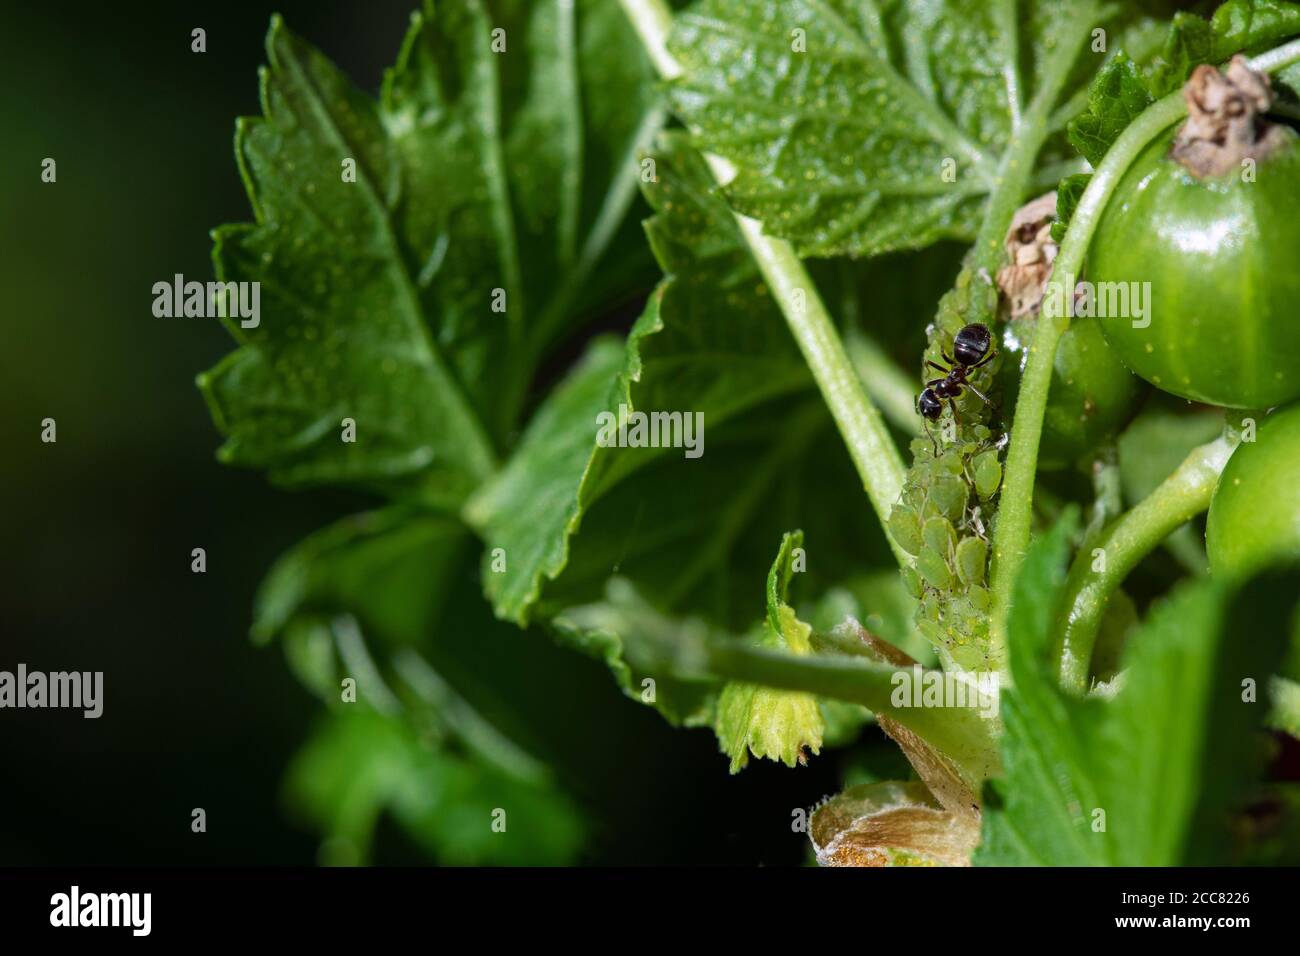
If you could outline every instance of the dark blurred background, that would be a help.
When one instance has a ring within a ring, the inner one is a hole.
[[[292,679],[277,649],[254,649],[247,636],[253,591],[277,554],[312,530],[372,502],[337,492],[288,493],[272,489],[259,474],[225,469],[215,463],[216,436],[193,379],[230,349],[230,341],[214,320],[153,317],[151,286],[179,272],[197,280],[211,277],[209,228],[251,218],[231,152],[235,116],[259,112],[256,72],[270,15],[276,10],[372,94],[397,52],[412,2],[21,4],[8,0],[0,14],[0,286],[3,290],[0,427],[3,572],[0,576],[0,669],[105,671],[105,710],[98,721],[67,711],[0,710],[0,864],[85,863],[312,863],[318,839],[286,807],[280,791],[283,769],[319,715],[319,705]],[[608,774],[625,779],[585,860],[597,863],[799,863],[807,860],[807,839],[790,830],[791,812],[839,789],[839,758],[824,757],[796,771],[761,763],[732,778],[710,731],[674,731],[645,707],[624,700],[622,733],[635,747],[608,755]],[[384,824],[377,839],[376,862],[416,862],[424,859],[395,826]],[[207,574],[190,573],[190,551],[207,549]],[[207,809],[208,833],[189,830],[193,807]],[[44,157],[57,159],[57,184],[39,181]],[[57,419],[57,444],[40,442],[40,422]],[[194,27],[207,30],[207,53],[189,51]],[[574,667],[597,667],[575,655]]]

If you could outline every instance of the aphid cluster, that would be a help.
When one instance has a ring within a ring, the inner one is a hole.
[[[987,587],[990,540],[1002,474],[1001,453],[1006,441],[995,430],[996,401],[969,380],[974,371],[985,368],[991,382],[997,353],[988,324],[997,310],[997,291],[986,277],[965,270],[941,303],[930,333],[924,368],[942,372],[944,377],[927,380],[917,403],[928,434],[912,442],[913,461],[900,499],[891,512],[888,526],[901,547],[914,558],[914,566],[902,571],[907,588],[919,600],[918,629],[942,652],[964,669],[986,668],[991,595]]]

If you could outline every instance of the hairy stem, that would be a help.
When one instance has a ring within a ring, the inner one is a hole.
[[[1091,8],[1061,20],[1056,29],[1058,44],[1035,96],[1014,127],[1013,133],[998,169],[995,187],[991,194],[972,253],[971,266],[994,273],[1004,258],[1003,243],[1014,214],[1024,200],[1033,182],[1037,158],[1049,133],[1052,109],[1074,63],[1088,36],[1087,31],[1080,28],[1080,24],[1096,22],[1100,4],[1093,4]]]
[[[1069,573],[1058,624],[1055,657],[1063,687],[1081,693],[1087,691],[1091,659],[1099,629],[1111,595],[1142,558],[1156,548],[1169,534],[1208,508],[1216,483],[1232,452],[1234,444],[1225,436],[1194,449],[1177,469],[1154,492],[1109,527],[1088,550],[1080,550]]]
[[[1281,45],[1263,53],[1251,59],[1248,64],[1253,70],[1269,73],[1274,73],[1288,66],[1300,61],[1300,38]]]
[[[992,586],[994,602],[992,626],[997,640],[1004,640],[1006,618],[1014,582],[1028,546],[1037,460],[1043,420],[1057,346],[1068,325],[1068,316],[1050,316],[1040,315],[1021,382],[1005,469],[999,516],[993,540]],[[1055,261],[1049,284],[1073,281],[1079,274],[1086,251],[1105,205],[1132,161],[1152,140],[1187,113],[1181,92],[1175,92],[1151,105],[1124,130],[1103,159],[1080,200]],[[1300,40],[1293,41],[1265,53],[1250,61],[1253,69],[1273,72],[1300,60]]]
[[[846,331],[844,339],[847,352],[869,395],[879,406],[884,416],[892,425],[910,435],[922,434],[921,418],[916,410],[916,386],[914,380],[905,374],[878,343],[860,330],[851,328]]]
[[[879,409],[871,402],[830,317],[802,263],[789,243],[764,236],[760,222],[737,214],[736,219],[767,282],[786,317],[789,326],[840,431],[882,527],[901,494],[904,480],[904,465]],[[889,536],[900,565],[910,564],[910,559]]]
[[[1039,443],[1057,346],[1068,325],[1068,316],[1049,315],[1046,308],[1038,318],[1021,382],[1005,467],[1000,509],[993,540],[992,582],[995,632],[1003,635],[1013,585],[1028,546]],[[1148,143],[1186,113],[1181,94],[1174,93],[1152,105],[1122,133],[1095,172],[1078,205],[1056,259],[1049,285],[1073,281],[1079,272],[1087,248],[1106,202],[1130,164]]]
[[[889,534],[886,520],[903,487],[904,465],[881,414],[866,393],[827,310],[801,260],[788,242],[764,235],[760,222],[736,213],[736,221],[826,401],[900,566],[910,565],[910,559]],[[672,14],[663,0],[622,0],[623,6],[657,71],[667,81],[680,75],[681,67],[666,47]],[[730,164],[719,156],[705,155],[716,180],[725,185],[735,173]]]

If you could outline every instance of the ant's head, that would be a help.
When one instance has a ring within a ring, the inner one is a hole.
[[[963,366],[972,366],[978,363],[988,353],[991,343],[991,332],[984,324],[973,323],[965,326],[955,336],[953,346],[953,356],[956,362]]]
[[[918,412],[925,418],[932,421],[938,420],[942,414],[943,404],[932,388],[926,388],[920,394],[917,401]]]

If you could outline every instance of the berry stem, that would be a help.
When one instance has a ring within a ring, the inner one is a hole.
[[[1008,451],[998,521],[993,538],[992,587],[994,601],[993,626],[996,641],[1002,640],[1012,589],[1029,542],[1034,483],[1044,415],[1057,346],[1068,325],[1068,316],[1049,316],[1046,309],[1037,321],[1019,391]],[[1078,276],[1085,253],[1104,206],[1131,162],[1147,144],[1186,113],[1181,94],[1173,93],[1152,105],[1121,134],[1094,174],[1077,207],[1055,261],[1049,284],[1063,282],[1063,276]]]
[[[1087,692],[1092,654],[1110,597],[1140,560],[1156,548],[1169,534],[1208,508],[1216,483],[1236,444],[1226,435],[1193,450],[1181,465],[1149,496],[1108,527],[1093,543],[1077,554],[1069,574],[1056,629],[1058,636],[1053,654],[1063,688],[1080,693]]]

